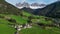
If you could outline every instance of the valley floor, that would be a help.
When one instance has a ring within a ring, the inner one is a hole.
[[[25,17],[14,15],[8,15],[0,14],[0,34],[16,34],[16,31],[17,31],[16,28],[13,27],[16,25],[22,25],[24,26],[20,28],[22,28],[17,34],[60,34],[60,28],[56,27],[42,26],[44,25],[41,26],[36,24],[38,21],[42,23],[45,24],[51,24],[53,22],[50,20],[46,21],[43,16],[35,16],[35,18],[30,20],[32,21],[31,25],[32,24],[31,26],[33,27],[29,28],[25,28],[24,30],[24,27],[26,24],[28,20],[28,17],[27,19],[28,16],[23,16]],[[36,19],[37,18],[39,19]],[[39,21],[39,20],[40,20],[41,21]],[[29,22],[28,23],[29,25]],[[27,25],[27,27],[28,27],[28,26]]]

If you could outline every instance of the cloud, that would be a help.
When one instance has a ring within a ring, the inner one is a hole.
[[[8,2],[14,5],[17,3],[27,1],[25,2],[31,3],[35,3],[35,2],[39,3],[43,4],[41,3],[48,4],[52,3],[58,0],[5,0]]]

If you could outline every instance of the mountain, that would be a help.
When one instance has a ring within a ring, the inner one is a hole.
[[[17,8],[21,9],[25,7],[28,8],[34,9],[43,8],[47,5],[43,4],[34,3],[30,4],[26,2],[22,2],[24,3],[18,3],[16,4]]]
[[[33,3],[32,3],[30,7],[32,9],[39,9],[40,7],[40,9],[45,7],[46,5],[45,4]]]
[[[4,0],[0,0],[0,14],[3,14],[1,13],[6,14],[17,14],[15,15],[20,14],[21,10],[18,9],[14,6],[8,3]]]
[[[53,3],[46,6],[47,7],[35,9],[28,8],[24,8],[21,10],[26,10],[26,11],[36,15],[40,15],[50,17],[56,18],[60,18],[60,1],[57,1]],[[33,3],[32,6],[35,6],[36,5],[37,6],[39,5],[35,3],[35,5]],[[42,3],[42,5],[43,5],[43,4]]]
[[[38,15],[42,15],[50,17],[59,18],[60,18],[60,1],[58,1],[53,3],[49,5],[48,5],[44,8],[39,11],[38,14]]]
[[[21,9],[17,9],[16,7],[10,4],[3,0],[0,0],[0,15],[2,12],[3,14],[5,13],[5,14],[14,14],[17,15],[17,14],[19,15],[21,13],[22,10],[24,10],[30,13],[35,14],[35,15],[42,15],[42,16],[53,17],[53,18],[60,18],[60,1],[58,1],[48,5],[46,7],[43,8],[38,8],[38,9],[31,9],[31,8],[26,8],[26,6],[25,5],[29,6],[29,4],[27,3],[26,2],[22,4],[20,3],[18,5],[21,4],[21,5],[24,5],[25,7]],[[36,3],[33,3],[36,4],[36,6],[39,6],[39,4]],[[34,5],[32,4],[32,6]],[[44,4],[41,4],[44,5]],[[26,4],[24,5],[24,4]],[[35,6],[35,5],[34,6]]]
[[[60,1],[56,1],[56,2],[50,4],[43,8],[39,8],[35,9],[27,8],[26,7],[22,8],[22,10],[26,10],[26,11],[36,15],[40,15],[50,17],[56,18],[60,18]],[[35,6],[46,6],[44,4],[40,4],[34,3],[30,5],[34,7]]]
[[[23,10],[34,15],[38,15],[38,11],[39,13],[41,9],[37,8],[39,9],[34,9],[23,7],[25,8],[23,8],[19,10]]]
[[[29,8],[29,3],[25,2],[23,2],[22,6],[28,8]]]

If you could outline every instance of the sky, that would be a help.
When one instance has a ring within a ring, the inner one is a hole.
[[[21,3],[25,1],[26,2],[31,3],[29,4],[37,2],[38,3],[43,4],[41,3],[48,4],[52,3],[58,0],[4,0],[11,4],[15,5],[17,3],[21,2]]]

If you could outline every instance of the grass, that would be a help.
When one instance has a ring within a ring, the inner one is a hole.
[[[11,23],[6,20],[2,18],[0,18],[0,34],[14,34],[15,30],[15,29],[9,26],[8,27],[8,23]]]
[[[0,14],[0,15],[9,17],[16,20],[17,23],[22,24],[27,23],[27,18],[25,18],[25,19],[20,16],[12,15],[8,15]]]
[[[0,18],[0,24],[8,24],[9,22],[7,20]]]
[[[20,31],[20,34],[60,34],[59,31],[60,33],[60,29],[55,27],[53,29],[53,27],[50,29],[45,30],[47,29],[41,29],[43,28],[36,26],[31,27],[33,28],[28,29],[24,29]]]
[[[33,14],[28,13],[24,11],[23,10],[22,14],[28,17],[32,15]]]
[[[20,34],[60,34],[59,31],[60,33],[60,29],[55,27],[50,28],[52,29],[47,29],[47,30],[42,28],[39,26],[34,25],[32,28],[28,29],[22,29],[20,32]],[[14,34],[15,31],[14,28],[8,26],[7,24],[10,23],[12,23],[2,18],[0,18],[0,34],[10,34]],[[28,18],[26,18],[32,15],[28,13],[25,13],[25,16],[28,16],[25,18],[24,16],[24,18],[18,15],[19,16],[15,15],[12,15],[0,14],[2,16],[6,16],[16,20],[17,23],[19,24],[23,24],[27,23]],[[47,24],[51,24],[52,22],[52,20],[50,20],[46,21],[44,16],[34,16],[36,15],[32,16],[36,19],[32,19],[33,24],[34,23],[39,21],[40,23]],[[38,18],[40,19],[37,19]],[[3,32],[4,32],[5,33],[3,33]]]
[[[0,34],[14,34],[15,30],[14,28],[10,27],[9,26],[4,24],[0,24]]]
[[[27,23],[28,18],[26,17],[23,18],[23,17],[15,15],[8,15],[0,14],[0,15],[5,16],[11,17],[11,18],[16,20],[18,22],[16,23],[22,24]],[[50,20],[46,21],[44,16],[34,16],[32,17],[36,18],[31,20],[33,23],[38,22],[46,24],[51,24],[52,22],[52,20]],[[24,16],[27,16],[28,12],[27,14]],[[26,13],[26,12],[25,11],[25,13]],[[29,15],[30,17],[30,14]],[[37,19],[38,18],[40,19]]]
[[[11,17],[11,18],[16,20],[17,22],[18,23],[22,24],[27,23],[27,19],[24,19],[20,16],[13,15],[9,17]]]
[[[2,16],[6,16],[16,20],[17,23],[19,24],[23,24],[27,23],[28,18],[26,18],[33,15],[24,11],[22,12],[25,17],[24,18],[20,16],[14,15],[11,14],[16,14],[20,15],[21,11],[12,5],[8,3],[7,4],[4,0],[0,0],[0,4],[4,5],[0,7],[0,12],[1,10],[0,14],[1,13],[0,15]],[[32,28],[28,29],[24,29],[20,31],[20,34],[60,34],[60,29],[55,27],[50,28],[52,29],[47,29],[47,30],[42,28],[39,26],[34,25]],[[14,34],[16,30],[8,25],[8,23],[13,23],[11,22],[10,22],[3,18],[0,18],[0,34]],[[34,22],[38,22],[38,20],[39,20],[39,23],[49,24],[52,23],[52,20],[50,20],[46,21],[44,16],[37,16],[39,15],[35,16],[36,15],[32,16],[36,19],[32,19],[33,24]],[[7,7],[4,6],[8,5],[7,6]],[[40,18],[38,19],[36,18]],[[8,11],[8,12],[7,13],[7,11]],[[3,13],[5,14],[2,14]],[[8,14],[10,15],[7,15]]]
[[[35,16],[34,15],[35,19],[30,20],[35,23],[39,22],[40,23],[46,24],[50,24],[54,22],[51,20],[47,20],[49,21],[45,20],[45,17],[43,16]],[[40,19],[37,19],[38,18]]]

